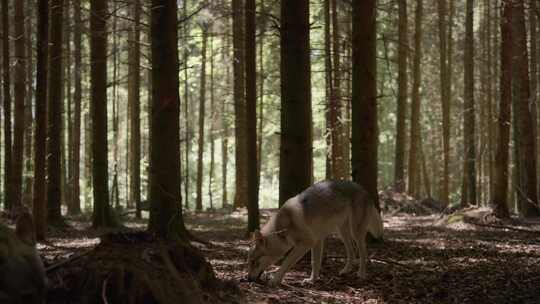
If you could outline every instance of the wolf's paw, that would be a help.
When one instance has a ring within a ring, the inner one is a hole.
[[[317,277],[318,278],[311,277],[303,280],[302,281],[302,285],[312,285],[319,281],[321,279]]]
[[[268,283],[268,286],[273,287],[277,287],[281,285],[282,278],[278,277],[280,276],[272,275]]]

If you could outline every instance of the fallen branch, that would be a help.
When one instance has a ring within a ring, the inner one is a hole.
[[[487,224],[481,223],[468,219],[466,222],[470,224],[476,225],[478,226],[491,228],[498,229],[506,229],[519,232],[529,233],[534,234],[539,234],[540,236],[540,231],[513,227],[508,226],[504,225]]]
[[[82,253],[72,255],[70,258],[64,260],[57,263],[53,264],[46,268],[46,273],[47,273],[51,272],[64,265],[74,261],[83,257],[89,254],[92,250],[89,250]]]

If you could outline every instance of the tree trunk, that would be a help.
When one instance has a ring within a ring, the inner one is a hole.
[[[190,105],[189,91],[188,60],[189,54],[189,49],[186,47],[183,54],[184,72],[184,98],[185,132],[185,174],[184,185],[185,195],[184,199],[185,201],[184,205],[186,209],[189,209],[190,193],[190,165],[189,158],[191,143],[192,131],[190,121],[189,103]],[[184,44],[188,45],[189,39],[188,32],[189,34],[189,26],[186,21],[183,25]],[[183,12],[184,18],[187,18],[188,16],[187,6],[188,0],[184,0],[183,3]]]
[[[377,93],[376,38],[376,0],[366,0],[364,1],[354,1],[352,6],[353,24],[353,43],[352,64],[353,68],[352,107],[352,168],[353,180],[359,184],[367,191],[370,198],[374,200],[379,207],[377,189],[378,171],[377,162],[378,140],[377,107]]]
[[[474,90],[474,32],[473,23],[474,21],[473,0],[467,0],[466,7],[466,26],[464,64],[464,144],[465,168],[464,172],[466,187],[466,200],[461,202],[466,204],[461,206],[464,207],[468,204],[476,205],[476,158],[475,135],[475,113]]]
[[[63,0],[52,0],[50,3],[50,31],[49,35],[50,39],[49,44],[49,70],[48,109],[47,113],[48,117],[48,143],[47,154],[48,162],[47,169],[48,175],[47,186],[48,222],[54,225],[58,225],[63,223],[61,211],[62,191],[61,173],[62,169],[61,161],[62,111],[62,95],[63,83],[62,76],[63,62],[62,58],[63,36]]]
[[[247,185],[248,199],[247,203],[248,211],[248,232],[252,232],[259,228],[260,224],[259,219],[259,188],[258,177],[257,154],[257,87],[256,34],[256,0],[246,0],[245,5],[245,48],[246,62],[245,66],[246,86],[246,112],[247,150]]]
[[[26,72],[25,35],[24,24],[25,20],[24,11],[24,1],[14,1],[14,16],[13,20],[14,28],[15,45],[14,84],[14,121],[12,159],[13,163],[12,190],[12,208],[22,205],[22,179],[23,167],[24,145],[24,128],[26,88]]]
[[[152,0],[151,24],[152,76],[153,83],[151,112],[151,123],[150,127],[152,135],[150,144],[151,148],[150,165],[150,218],[148,226],[149,230],[164,238],[173,239],[186,236],[187,232],[184,225],[182,212],[180,187],[181,183],[180,173],[179,124],[179,108],[180,104],[179,89],[177,31],[177,0]],[[167,149],[163,149],[166,145]]]
[[[140,58],[141,54],[140,45],[140,25],[141,5],[139,0],[134,0],[132,4],[132,10],[134,19],[130,33],[130,37],[128,56],[129,63],[128,70],[128,102],[130,110],[130,148],[131,152],[130,159],[130,194],[133,206],[140,206],[141,198],[140,172],[141,152],[141,137],[140,114],[140,85],[141,79],[140,72]],[[141,219],[141,212],[140,208],[136,208],[136,217]]]
[[[332,38],[332,55],[333,81],[331,89],[333,91],[331,95],[333,98],[331,108],[331,125],[332,149],[333,175],[334,179],[343,180],[347,179],[349,174],[346,170],[345,162],[349,161],[345,159],[343,155],[343,142],[342,105],[341,82],[342,72],[341,74],[340,54],[340,37],[339,20],[336,0],[331,0]]]
[[[225,98],[222,98],[221,109],[222,135],[221,133],[222,141],[222,146],[221,144],[222,152],[222,208],[226,207],[228,204],[228,190],[227,192],[228,180],[227,176],[228,170],[228,159],[229,153],[228,149],[229,137],[229,124],[227,118],[227,103]],[[223,61],[226,62],[230,55],[230,38],[226,36],[225,46],[223,50]],[[225,68],[225,84],[230,87],[230,64],[227,64]]]
[[[24,122],[25,133],[24,146],[24,155],[23,190],[22,201],[25,206],[32,206],[33,177],[33,123],[32,100],[34,84],[34,68],[35,66],[32,60],[33,50],[34,46],[32,40],[34,33],[32,25],[32,18],[29,17],[25,19],[25,28],[26,52],[27,56],[26,65],[26,77],[25,88],[26,92]],[[26,16],[33,16],[35,6],[29,3],[26,8]]]
[[[282,0],[281,5],[281,125],[281,132],[279,186],[279,202],[280,206],[287,200],[301,192],[312,184],[312,120],[311,97],[310,36],[309,11],[309,0],[298,0],[293,2]]]
[[[236,186],[234,204],[235,208],[246,206],[248,198],[247,163],[247,133],[245,117],[245,105],[245,41],[244,15],[243,11],[244,5],[244,0],[232,0],[233,48],[233,52],[234,62],[233,66],[234,96],[235,118],[235,134]]]
[[[3,58],[3,93],[4,101],[3,99],[4,119],[4,206],[5,210],[10,210],[13,202],[12,193],[12,171],[13,167],[12,158],[11,106],[11,94],[10,87],[11,83],[10,76],[10,48],[9,35],[4,35],[2,40]],[[9,9],[7,0],[2,0],[2,33],[9,33],[9,23],[8,16]]]
[[[214,105],[215,107],[214,74],[214,53],[213,42],[214,40],[213,35],[210,38],[210,97],[210,128],[209,132],[210,150],[210,161],[208,181],[208,185],[209,205],[210,209],[214,209],[213,200],[213,186],[215,167],[215,112]]]
[[[71,199],[70,208],[68,208],[68,213],[72,215],[81,214],[80,189],[80,163],[81,133],[82,91],[82,54],[82,35],[81,0],[76,0],[73,2],[74,16],[74,72],[74,85],[73,104],[74,102],[72,133],[72,151],[71,160],[72,172],[70,181]]]
[[[47,129],[47,86],[48,54],[49,6],[48,1],[44,0],[39,0],[37,4],[38,15],[37,34],[37,56],[35,106],[35,130],[34,153],[34,166],[33,213],[36,235],[36,239],[40,241],[44,240],[46,235],[46,151]]]
[[[406,113],[408,93],[408,73],[407,69],[408,55],[408,31],[407,0],[398,0],[398,8],[399,12],[398,25],[398,89],[397,112],[396,135],[394,182],[397,191],[402,192],[404,189],[405,164],[406,128]]]
[[[331,28],[330,5],[330,0],[324,0],[324,43],[325,57],[324,55],[325,63],[325,87],[326,99],[325,122],[326,132],[325,136],[326,148],[326,171],[325,173],[326,179],[333,179],[333,173],[334,171],[332,167],[333,163],[333,158],[332,151],[333,153],[332,132],[332,119],[331,115],[333,103],[333,77],[331,41]]]
[[[198,148],[197,171],[197,183],[196,210],[201,212],[203,208],[202,201],[203,168],[204,141],[205,113],[206,89],[206,63],[207,57],[206,55],[207,51],[208,29],[208,25],[201,25],[202,29],[202,38],[201,61],[200,87],[199,104],[199,114],[198,137]]]
[[[415,195],[419,193],[418,180],[420,175],[420,171],[418,157],[420,129],[420,106],[421,102],[420,93],[420,86],[422,74],[421,68],[422,52],[422,42],[423,30],[422,26],[423,14],[423,0],[417,0],[415,16],[414,54],[413,71],[412,104],[411,104],[410,143],[408,173],[409,173],[408,184],[408,193],[411,195]]]
[[[516,48],[520,81],[520,91],[514,93],[519,95],[519,99],[517,111],[519,118],[517,122],[517,126],[519,130],[518,144],[519,148],[520,168],[518,191],[520,198],[520,210],[525,217],[540,216],[540,208],[538,207],[537,194],[536,157],[535,139],[532,107],[535,105],[529,105],[530,95],[530,86],[528,60],[527,39],[525,20],[525,9],[524,0],[519,0],[516,4],[517,31],[516,32]]]
[[[447,83],[450,79],[448,73],[451,68],[448,64],[448,46],[447,13],[447,0],[438,0],[438,17],[439,33],[440,55],[440,86],[443,122],[443,171],[441,199],[446,206],[449,201],[449,162],[450,140],[450,98]]]
[[[91,0],[90,7],[91,16],[90,19],[90,26],[91,34],[90,38],[91,80],[91,108],[92,130],[92,151],[93,193],[94,205],[92,222],[94,227],[103,227],[114,226],[115,223],[109,203],[108,172],[107,120],[107,31],[106,22],[108,14],[106,0]]]

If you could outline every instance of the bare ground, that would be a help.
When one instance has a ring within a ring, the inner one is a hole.
[[[210,261],[218,278],[237,281],[247,303],[540,303],[540,233],[526,231],[540,231],[539,222],[532,222],[515,230],[487,227],[470,224],[434,225],[441,220],[436,216],[417,217],[406,215],[385,218],[385,242],[369,245],[368,280],[360,281],[353,275],[341,277],[337,275],[344,262],[344,248],[339,240],[331,238],[326,244],[321,280],[312,286],[301,282],[309,277],[310,269],[309,259],[304,259],[286,275],[283,287],[271,288],[259,283],[246,282],[246,256],[250,244],[245,232],[245,214],[239,211],[231,214],[217,212],[185,215],[188,226],[195,235],[211,242],[211,246],[196,245]],[[46,265],[50,266],[84,252],[98,243],[97,236],[104,232],[89,229],[79,221],[71,222],[77,230],[56,231],[48,244],[43,244],[39,247],[44,256]],[[135,228],[143,227],[141,223],[132,222],[128,225]],[[263,210],[264,217],[268,217],[270,211]],[[51,271],[49,275],[54,276],[56,271]]]

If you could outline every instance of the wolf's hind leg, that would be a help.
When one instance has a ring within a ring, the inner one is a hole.
[[[314,282],[318,279],[320,275],[320,271],[322,263],[323,254],[324,248],[324,239],[321,239],[311,250],[311,262],[312,270],[311,275],[308,281],[310,282]]]
[[[301,259],[310,248],[310,246],[298,245],[292,250],[283,262],[278,271],[277,271],[269,282],[270,286],[276,286],[280,284],[286,272]]]
[[[359,257],[359,266],[358,277],[361,279],[365,279],[366,277],[367,251],[366,239],[367,233],[367,226],[362,224],[357,234],[354,235],[355,241],[358,247]]]
[[[346,260],[344,268],[338,273],[341,275],[351,272],[353,270],[353,266],[354,256],[355,258],[353,243],[352,239],[351,230],[348,222],[347,221],[344,225],[340,226],[339,231],[340,237],[344,244],[346,251]]]

